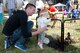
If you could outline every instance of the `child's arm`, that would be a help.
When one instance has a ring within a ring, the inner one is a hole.
[[[53,18],[47,18],[49,19],[48,22],[50,19],[50,22],[56,20]]]
[[[51,18],[48,19],[44,21],[46,22],[47,23],[51,22]]]

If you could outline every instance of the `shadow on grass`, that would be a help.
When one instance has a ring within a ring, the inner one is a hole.
[[[50,43],[46,46],[46,44],[43,50],[42,50],[39,48],[38,47],[36,43],[37,43],[36,40],[36,38],[30,38],[32,39],[28,41],[30,42],[26,43],[27,45],[26,46],[30,49],[25,53],[29,52],[27,53],[79,53],[80,52],[80,48],[78,48],[73,45],[69,45],[65,47],[64,51],[59,51],[59,46],[57,42],[58,41],[56,41],[50,36],[46,36],[50,39]],[[18,50],[20,49],[15,49],[15,47],[13,47],[13,46],[6,50],[5,51],[4,47],[3,43],[4,45],[4,40],[5,38],[3,36],[4,39],[1,39],[2,44],[0,46],[0,52],[3,53],[23,53],[25,52]],[[54,52],[57,51],[59,52]]]
[[[59,42],[55,40],[49,35],[50,36],[46,36],[50,39],[50,42],[47,46],[55,49],[59,51],[61,51],[60,48],[60,43]],[[65,45],[64,49],[65,50],[61,52],[64,52],[75,53],[79,53],[80,52],[80,48],[75,47],[75,46],[71,44],[69,45]]]

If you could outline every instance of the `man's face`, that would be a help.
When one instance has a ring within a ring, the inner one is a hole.
[[[30,7],[29,7],[25,10],[28,16],[32,16],[35,12],[36,8],[32,6]]]

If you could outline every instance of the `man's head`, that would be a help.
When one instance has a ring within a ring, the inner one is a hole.
[[[30,3],[28,3],[25,8],[25,12],[26,12],[28,16],[30,16],[35,13],[35,9],[36,9],[35,5],[34,5]]]

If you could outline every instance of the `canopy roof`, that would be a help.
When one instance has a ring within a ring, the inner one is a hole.
[[[65,6],[67,5],[60,3],[58,3],[53,6]]]

